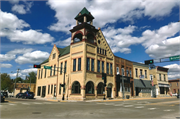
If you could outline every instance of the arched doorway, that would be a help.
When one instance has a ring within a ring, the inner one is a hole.
[[[86,85],[86,94],[94,94],[94,85],[92,81],[89,81]]]
[[[112,83],[109,83],[107,87],[107,96],[108,98],[112,98],[112,85],[113,87]]]
[[[104,90],[104,86],[102,82],[100,82],[97,87],[97,94],[103,94]]]
[[[80,94],[81,92],[80,87],[81,87],[79,82],[77,81],[75,81],[72,86],[72,88],[71,93],[74,94],[72,93]]]

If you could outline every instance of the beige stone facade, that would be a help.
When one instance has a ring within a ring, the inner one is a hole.
[[[150,70],[150,78],[152,81],[152,83],[155,87],[155,92],[157,97],[159,97],[169,95],[169,93],[168,95],[169,90],[168,73],[167,75],[168,71],[168,68],[160,67],[161,66],[156,66],[155,68]]]
[[[86,15],[80,14],[76,20],[78,21],[75,27],[70,30],[72,34],[71,37],[71,41],[70,45],[64,48],[58,48],[55,44],[49,57],[45,62],[41,63],[41,68],[37,72],[36,98],[40,97],[49,98],[53,98],[62,99],[64,94],[64,99],[73,100],[80,100],[91,99],[104,98],[103,94],[105,93],[105,97],[115,98],[115,88],[114,68],[113,70],[114,64],[114,56],[109,46],[100,29],[96,29],[92,24],[92,19],[93,19],[92,15]],[[104,86],[104,80],[102,80],[102,73],[106,74],[107,83],[105,88]],[[49,66],[53,69],[45,69],[44,66]],[[65,84],[65,88],[60,84]],[[88,23],[90,20],[91,24]],[[83,18],[83,23],[82,21]]]
[[[133,96],[146,97],[150,97],[152,96],[151,92],[152,94],[152,88],[153,88],[151,84],[150,75],[149,77],[150,73],[149,75],[150,71],[149,70],[149,65],[147,65],[140,63],[133,62],[133,70],[134,74],[133,72],[134,86],[134,93],[135,95]]]

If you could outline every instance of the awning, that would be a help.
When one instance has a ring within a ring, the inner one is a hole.
[[[158,83],[158,86],[161,87],[170,87],[169,84],[164,84]]]
[[[139,79],[134,79],[134,88],[138,87],[139,88],[152,88],[153,87],[150,82],[152,81]]]

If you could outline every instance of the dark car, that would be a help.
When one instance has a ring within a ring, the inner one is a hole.
[[[180,93],[178,93],[177,96],[177,98],[180,98]]]
[[[1,91],[1,102],[4,102],[5,101],[5,97]]]
[[[33,99],[34,97],[34,93],[32,92],[25,92],[24,94],[23,92],[22,98],[27,98],[25,99],[29,98],[27,99]]]
[[[3,95],[7,98],[8,97],[8,93],[6,92],[0,92],[4,94]]]
[[[16,98],[21,98],[23,94],[24,93],[18,93],[16,96]]]

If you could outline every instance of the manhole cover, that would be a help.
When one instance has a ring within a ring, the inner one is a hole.
[[[41,114],[41,112],[32,112],[32,114]]]

